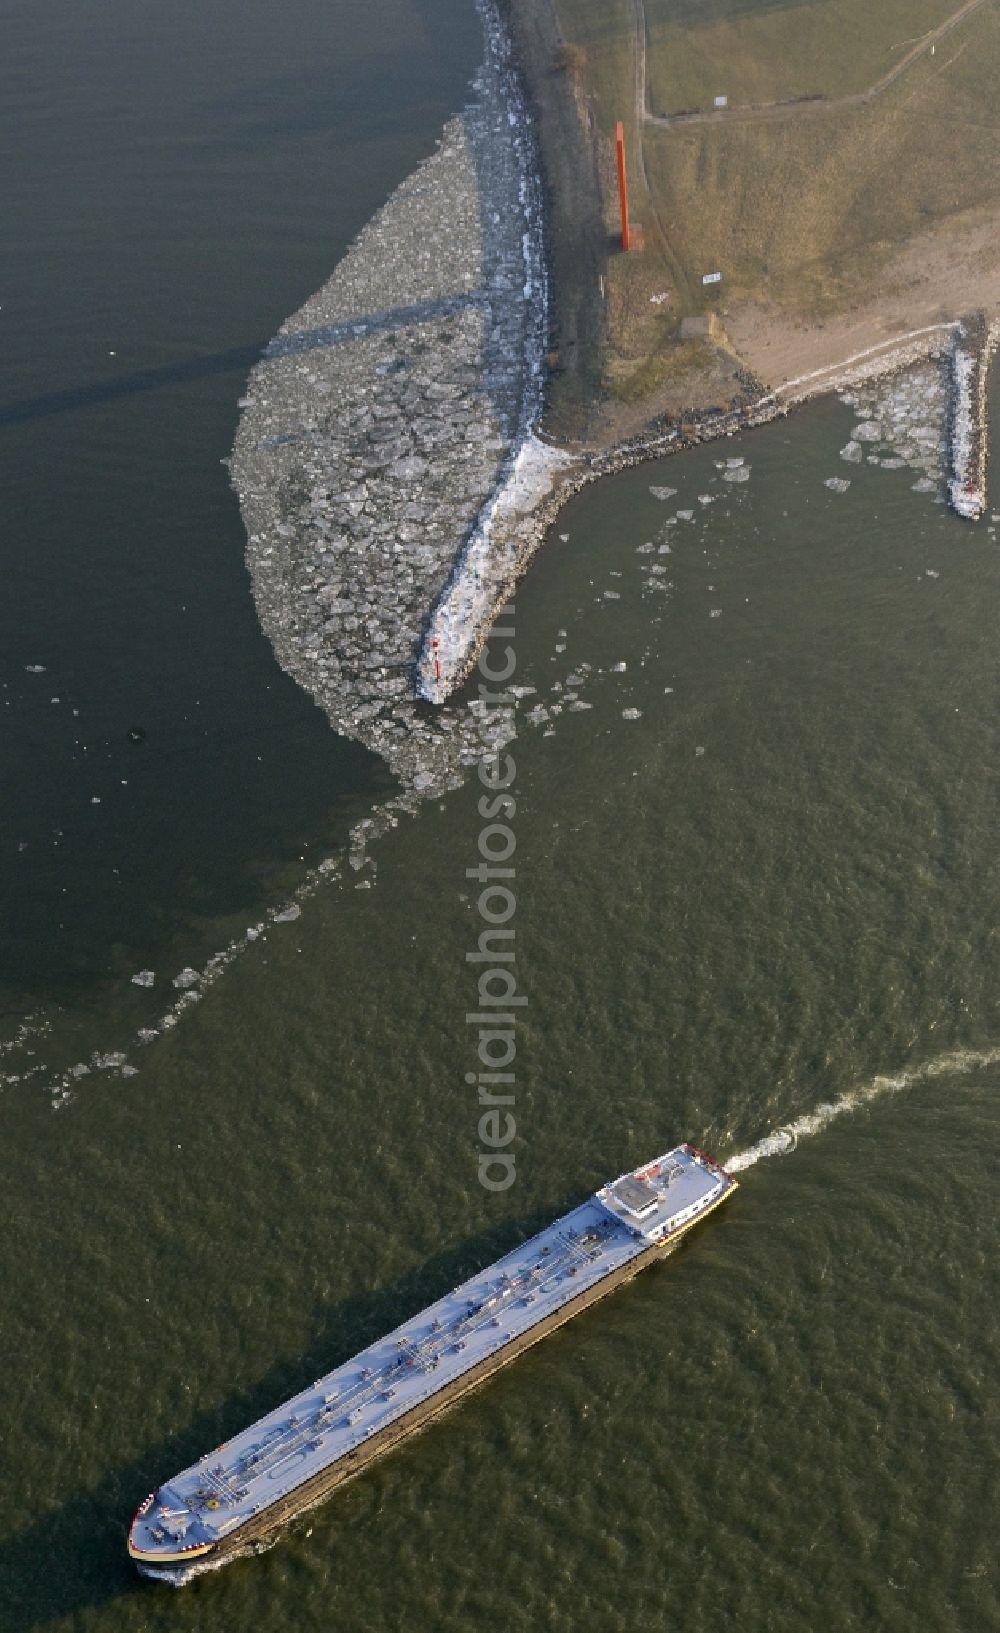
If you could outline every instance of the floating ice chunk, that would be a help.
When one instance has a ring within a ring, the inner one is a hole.
[[[677,517],[685,521],[691,521],[694,517],[694,511],[689,509],[678,510]]]
[[[742,467],[745,463],[745,458],[738,456],[733,457],[729,457],[725,460],[724,465],[726,469],[736,469]]]
[[[34,664],[24,666],[27,673],[36,674],[42,674],[46,672],[46,669],[44,665]]]
[[[849,479],[838,477],[832,477],[825,480],[824,485],[830,490],[841,494],[847,491],[851,484]]]
[[[590,702],[579,700],[569,704],[569,712],[580,712],[590,710],[594,707]]]
[[[562,533],[558,535],[561,542],[568,542],[570,535],[567,533]]]
[[[722,609],[715,608],[717,609],[711,609],[709,614],[710,618],[715,619],[722,617]]]
[[[928,477],[922,477],[912,485],[912,491],[923,494],[936,491],[937,485],[935,481]]]
[[[715,501],[715,496],[702,494],[698,496],[698,501],[701,505],[705,506],[709,505]]]
[[[148,969],[143,969],[131,978],[132,984],[145,988],[150,988],[154,985],[155,977],[155,972]]]
[[[190,967],[185,967],[178,975],[173,978],[173,984],[177,989],[185,990],[195,986],[201,979],[199,972]]]
[[[840,450],[840,457],[847,462],[854,463],[860,463],[863,456],[863,451],[860,443],[852,439]]]
[[[940,575],[938,571],[931,569],[925,569],[925,576],[936,580]]]
[[[529,723],[536,727],[547,722],[550,718],[549,711],[540,703],[536,705],[527,713],[526,718]]]
[[[616,600],[621,599],[620,593],[613,590],[605,590],[603,593],[603,598],[609,600]]]
[[[109,1070],[122,1067],[128,1062],[125,1052],[115,1051],[105,1053],[94,1053],[91,1058],[93,1066],[99,1070]]]
[[[294,903],[273,915],[273,923],[286,923],[296,921],[301,915],[302,908],[298,903]]]
[[[639,719],[642,713],[641,709],[633,707],[622,709],[622,719],[631,721]]]
[[[750,467],[741,462],[739,465],[729,466],[723,473],[723,480],[732,483],[743,483],[749,480],[750,472]]]
[[[611,666],[611,673],[622,673],[627,671],[627,662],[623,660]]]
[[[674,496],[679,491],[674,488],[666,486],[650,486],[649,491],[652,496],[658,500],[665,501]]]
[[[855,441],[872,443],[881,440],[882,436],[881,427],[877,421],[868,420],[860,423],[854,428],[852,435]]]
[[[695,757],[703,757],[706,751],[704,746],[696,746],[695,751]]]

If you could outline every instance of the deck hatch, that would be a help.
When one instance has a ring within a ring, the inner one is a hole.
[[[629,1213],[636,1217],[642,1217],[654,1209],[658,1204],[660,1199],[659,1194],[651,1185],[631,1175],[618,1180],[610,1189],[613,1196]]]

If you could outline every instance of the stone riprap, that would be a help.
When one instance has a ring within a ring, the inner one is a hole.
[[[951,353],[950,430],[951,476],[948,487],[950,501],[956,513],[969,520],[979,520],[987,506],[988,426],[987,386],[990,363],[997,339],[997,327],[982,313],[962,320]]]
[[[483,3],[486,56],[471,105],[447,125],[437,150],[401,185],[356,241],[324,287],[287,321],[251,375],[230,466],[248,534],[248,560],[259,617],[282,665],[322,706],[337,729],[380,752],[408,787],[426,793],[446,785],[483,750],[480,724],[469,711],[428,713],[417,705],[415,676],[429,615],[441,596],[464,580],[463,545],[482,534],[480,518],[507,486],[539,412],[547,315],[538,184],[529,124],[499,18]],[[482,618],[475,629],[444,620],[449,674],[468,671],[489,626]],[[489,580],[489,611],[513,581],[505,557]]]
[[[495,494],[484,508],[460,556],[450,581],[433,612],[417,668],[416,683],[419,694],[431,702],[443,702],[471,669],[497,610],[513,587],[518,575],[540,542],[547,523],[547,502],[573,472],[583,469],[581,460],[531,434],[521,441]],[[540,527],[539,516],[546,518]]]

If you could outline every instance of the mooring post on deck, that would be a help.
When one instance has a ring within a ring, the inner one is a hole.
[[[618,121],[616,128],[616,140],[618,179],[621,212],[622,248],[627,252],[631,247],[631,236],[630,232],[624,130],[623,121]]]

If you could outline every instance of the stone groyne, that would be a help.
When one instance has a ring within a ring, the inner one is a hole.
[[[450,654],[468,647],[468,623],[485,603],[468,599],[479,559],[462,548],[489,537],[489,515],[515,490],[541,406],[548,319],[540,185],[531,129],[502,21],[490,0],[480,0],[486,54],[469,106],[447,125],[436,151],[401,185],[355,241],[328,281],[282,328],[250,376],[230,465],[248,536],[247,557],[259,617],[281,664],[322,706],[337,729],[377,751],[407,786],[422,794],[446,786],[483,750],[474,715],[421,710],[413,684],[432,608],[453,681],[459,669]]]
[[[956,325],[945,322],[884,343],[769,392],[748,377],[746,404],[730,411],[657,427],[608,449],[568,453],[531,436],[522,447],[510,479],[491,503],[483,529],[469,541],[441,606],[450,598],[456,614],[447,629],[435,622],[442,608],[436,610],[422,658],[421,689],[426,697],[442,701],[470,671],[487,636],[494,615],[567,501],[589,484],[626,469],[773,422],[811,398],[892,376],[920,361],[945,354]],[[433,674],[431,643],[439,637],[440,679]]]
[[[951,472],[948,487],[950,503],[959,516],[976,521],[983,515],[988,503],[987,488],[989,425],[987,390],[990,362],[997,343],[998,326],[982,312],[962,319],[955,336],[950,357],[949,443]]]

